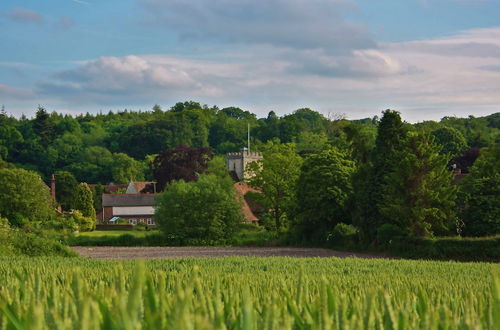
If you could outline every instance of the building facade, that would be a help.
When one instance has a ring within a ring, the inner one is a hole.
[[[246,172],[248,164],[254,162],[258,161],[262,159],[262,154],[257,152],[250,152],[247,150],[243,150],[240,152],[236,152],[228,153],[226,157],[226,162],[227,170],[240,181],[244,181],[250,177],[248,173]]]
[[[106,193],[102,195],[102,212],[99,213],[98,219],[103,223],[111,223],[119,218],[127,220],[131,224],[135,225],[141,223],[152,226],[156,225],[155,224],[154,216],[155,193],[144,193],[147,191],[156,192],[156,182],[130,182],[126,189],[126,193]]]

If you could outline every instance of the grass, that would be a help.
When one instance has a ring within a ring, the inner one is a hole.
[[[128,261],[103,261],[75,258],[0,258],[0,329],[438,329],[497,329],[500,324],[500,293],[498,283],[499,264],[395,260],[261,258],[240,258],[150,260],[146,262]]]

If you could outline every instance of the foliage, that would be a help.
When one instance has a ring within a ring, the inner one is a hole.
[[[189,241],[201,241],[209,243],[230,239],[234,233],[237,225],[242,221],[242,216],[240,204],[237,200],[230,178],[224,179],[212,174],[199,175],[197,181],[186,182],[182,180],[178,181],[172,181],[158,197],[155,217],[158,227],[168,236],[174,237],[182,242]]]
[[[95,217],[93,218],[89,216],[84,216],[81,211],[75,210],[69,214],[68,219],[69,221],[73,221],[78,225],[79,231],[85,232],[88,231],[92,231],[94,230],[96,226],[96,222]]]
[[[352,248],[356,246],[357,242],[358,229],[352,225],[343,223],[337,223],[329,234],[327,238],[327,242],[329,246],[333,246],[347,248]]]
[[[425,259],[450,260],[463,261],[481,261],[500,262],[500,235],[495,236],[474,238],[450,237],[429,238],[407,237],[396,237],[391,243],[390,249],[392,254],[398,256],[406,258]]]
[[[398,155],[399,161],[398,165],[392,172],[387,175],[386,183],[383,187],[383,195],[380,210],[387,222],[398,226],[414,236],[444,235],[454,231],[456,223],[455,210],[456,187],[450,184],[454,175],[447,169],[448,160],[447,155],[439,155],[439,147],[432,143],[432,138],[426,133],[411,132]]]
[[[88,217],[94,220],[96,219],[96,212],[94,208],[93,203],[92,193],[90,189],[86,183],[80,183],[77,188],[76,197],[74,205],[75,210],[79,210],[84,217]]]
[[[139,162],[134,159],[123,153],[117,153],[113,155],[112,175],[114,183],[127,183],[131,181],[139,181],[144,179],[143,172],[143,165]]]
[[[102,195],[103,195],[105,191],[104,186],[100,184],[95,184],[97,185],[94,185],[92,189],[91,189],[93,201],[93,205],[95,210],[98,211],[98,210],[102,210]]]
[[[422,261],[341,259],[334,258],[239,258],[166,259],[145,262],[129,261],[104,261],[73,258],[3,258],[0,262],[0,272],[4,278],[0,300],[0,328],[88,329],[327,329],[496,329],[498,308],[498,265],[482,263],[449,263]]]
[[[467,142],[464,136],[457,129],[450,127],[442,127],[431,132],[435,138],[435,142],[442,147],[440,151],[441,154],[447,154],[454,157],[461,155],[463,151],[467,150]]]
[[[294,143],[280,145],[269,142],[266,147],[263,153],[263,159],[249,164],[245,170],[250,174],[249,185],[260,190],[263,195],[262,201],[267,209],[269,209],[269,214],[277,231],[280,231],[287,228],[288,217],[287,213],[292,208],[296,182],[299,176],[302,159],[296,152],[296,148]]]
[[[487,236],[500,234],[500,173],[493,176],[475,179],[475,178],[468,179],[466,183],[462,187],[464,191],[461,202],[463,203],[460,217],[463,222],[462,234],[466,236]]]
[[[375,143],[375,147],[372,152],[371,162],[359,167],[358,171],[355,176],[354,184],[354,188],[356,192],[355,201],[356,209],[354,213],[353,220],[354,224],[360,229],[360,234],[364,242],[371,242],[375,239],[377,227],[385,223],[380,207],[383,200],[383,188],[387,183],[387,176],[399,166],[398,152],[403,146],[407,133],[407,129],[401,119],[400,115],[397,111],[389,110],[385,110],[378,125]]]
[[[213,156],[209,148],[201,148],[189,147],[185,145],[180,145],[174,148],[160,152],[153,162],[154,176],[157,182],[157,187],[159,191],[162,191],[167,184],[174,180],[182,180],[187,182],[196,180],[198,174],[202,174],[206,172],[208,166],[208,162]]]
[[[492,177],[496,175],[500,174],[500,142],[488,148],[481,149],[480,155],[476,160],[470,170],[471,177],[476,178]]]
[[[500,234],[500,170],[498,165],[500,162],[500,143],[490,148],[483,148],[479,157],[470,169],[470,175],[464,180],[460,182],[460,200],[461,208],[460,217],[463,222],[463,235],[470,236],[483,236]]]
[[[316,235],[323,235],[326,239],[326,233],[332,229],[337,223],[344,222],[349,222],[350,218],[346,209],[352,194],[352,188],[351,179],[355,169],[354,161],[349,160],[347,155],[335,148],[330,148],[318,154],[314,154],[305,159],[302,165],[300,175],[297,182],[296,195],[296,203],[295,207],[293,227],[302,238],[302,240],[310,241]]]
[[[78,182],[72,173],[67,171],[58,171],[55,173],[56,187],[56,200],[61,206],[62,210],[68,211],[75,208],[75,203],[78,196]]]
[[[43,234],[24,231],[17,229],[0,229],[0,255],[5,256],[11,256],[17,258],[24,255],[29,256],[59,256],[72,257],[77,255],[70,250],[70,249],[59,242],[53,239],[45,237]]]
[[[396,239],[404,238],[408,237],[408,231],[395,224],[386,223],[382,225],[377,228],[377,235],[376,237],[378,246],[385,248],[390,248],[393,240]]]
[[[54,212],[48,186],[43,183],[38,175],[29,171],[21,169],[10,169],[4,168],[0,170],[0,185],[3,189],[0,189],[0,215],[11,220],[19,218],[23,218],[29,221],[47,221],[53,216]]]

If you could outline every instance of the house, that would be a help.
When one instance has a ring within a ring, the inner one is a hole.
[[[113,223],[118,218],[126,219],[131,224],[135,225],[140,223],[144,223],[148,225],[155,225],[154,216],[155,211],[154,209],[156,186],[156,182],[135,182],[131,181],[128,185],[125,193],[106,193],[102,195],[102,211],[99,213],[98,218],[103,223]]]

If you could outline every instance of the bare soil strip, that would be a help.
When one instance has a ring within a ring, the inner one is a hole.
[[[185,258],[190,257],[205,258],[238,256],[267,257],[336,257],[345,258],[349,257],[366,258],[388,258],[383,255],[338,251],[319,248],[268,247],[97,247],[75,246],[71,248],[83,257],[88,257],[98,259],[145,259],[168,258]]]

